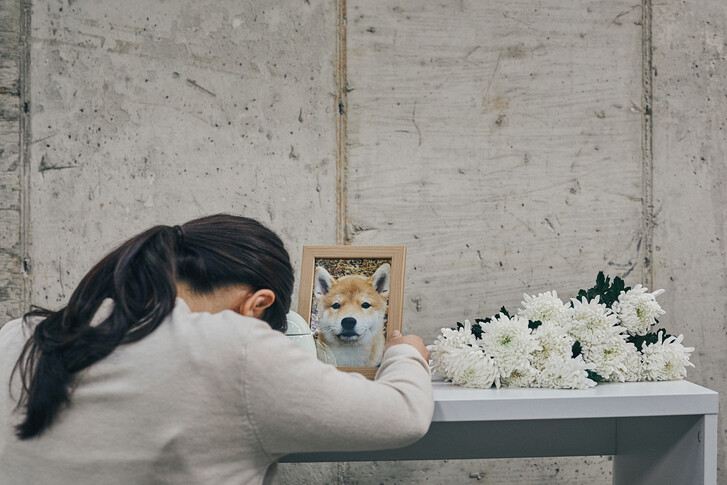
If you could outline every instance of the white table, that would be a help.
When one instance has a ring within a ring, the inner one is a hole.
[[[605,383],[588,390],[563,390],[506,388],[481,390],[460,388],[444,382],[434,382],[435,411],[429,432],[423,439],[410,446],[394,450],[362,452],[306,453],[289,455],[280,461],[295,462],[468,459],[483,458],[613,455],[613,484],[665,485],[716,484],[718,393],[686,381],[633,383]]]

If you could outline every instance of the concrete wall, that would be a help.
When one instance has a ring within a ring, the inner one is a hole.
[[[23,201],[22,182],[24,172],[20,154],[21,148],[21,132],[26,125],[21,116],[22,110],[21,93],[26,79],[21,76],[21,68],[25,67],[23,51],[21,47],[21,34],[24,18],[20,2],[16,0],[0,0],[0,318],[3,322],[19,315],[23,310],[26,300],[24,296],[27,281],[23,273],[22,256],[24,252],[24,234],[26,229],[21,213],[21,206]]]
[[[280,233],[298,266],[302,244],[405,244],[408,250],[404,328],[431,341],[439,328],[462,318],[491,315],[502,305],[515,308],[523,293],[557,289],[565,298],[592,281],[598,269],[668,291],[660,300],[667,311],[663,323],[697,349],[689,379],[725,393],[727,263],[725,249],[726,118],[727,20],[721,0],[638,6],[624,0],[474,2],[320,0],[144,2],[0,0],[0,316],[17,317],[29,303],[60,306],[92,263],[124,238],[154,223],[178,223],[202,214],[226,211],[257,217]],[[357,464],[281,465],[281,483],[610,483],[609,457],[539,459]],[[724,465],[727,428],[721,422],[719,466]]]
[[[32,10],[31,90],[33,143],[29,155],[33,281],[33,302],[56,305],[62,302],[91,262],[130,234],[157,222],[182,222],[203,214],[227,211],[256,217],[281,233],[298,261],[302,242],[331,243],[335,237],[336,183],[334,80],[332,52],[336,44],[335,5],[328,2],[260,2],[253,4],[190,1],[181,6],[142,0],[135,2],[38,2]]]
[[[655,2],[653,12],[653,113],[653,182],[654,222],[653,265],[655,285],[666,289],[662,302],[668,312],[665,321],[697,349],[692,358],[696,368],[690,372],[689,379],[720,392],[719,483],[727,483],[727,425],[723,418],[727,403],[727,265],[727,94],[725,87],[727,76],[727,9],[723,1]]]

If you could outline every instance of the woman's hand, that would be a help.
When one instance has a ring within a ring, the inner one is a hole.
[[[412,346],[418,350],[426,362],[429,362],[429,352],[424,344],[422,339],[419,336],[411,334],[403,336],[398,330],[394,330],[386,346],[387,349],[394,345],[407,344]]]

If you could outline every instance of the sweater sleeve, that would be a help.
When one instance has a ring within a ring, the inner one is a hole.
[[[386,352],[375,380],[371,381],[361,375],[342,372],[304,352],[280,333],[269,329],[266,325],[255,325],[248,335],[243,381],[245,398],[249,418],[265,451],[272,456],[295,452],[318,451],[349,451],[394,448],[408,445],[423,436],[429,428],[433,412],[432,387],[428,365],[414,347],[404,344],[391,347]]]

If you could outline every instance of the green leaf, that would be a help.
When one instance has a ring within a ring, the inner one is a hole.
[[[476,339],[481,339],[483,330],[482,327],[479,323],[477,323],[473,325],[472,324],[470,332],[474,335]],[[458,330],[464,328],[464,324],[460,322],[456,322],[456,329],[452,327],[452,330]],[[484,320],[478,319],[475,321],[479,322]]]
[[[541,324],[542,326],[542,322],[538,320],[535,321],[529,320],[528,327],[533,330],[537,329]]]
[[[590,370],[586,370],[589,379],[593,380],[595,382],[601,382],[604,380],[602,376]]]
[[[511,316],[504,306],[502,306],[500,310],[500,313],[504,314],[506,317],[511,318]]]
[[[647,337],[650,335],[648,334],[644,336],[634,335],[630,335],[628,336],[626,341],[633,344],[639,352],[641,352],[645,343],[647,342]]]
[[[582,347],[579,341],[575,341],[572,347],[572,358],[575,358],[582,353]]]
[[[635,335],[628,335],[627,342],[633,343],[639,352],[643,351],[643,347],[647,344],[654,344],[658,342],[658,333],[663,332],[662,341],[666,339],[672,335],[667,334],[665,329],[661,328],[655,332],[650,332],[643,336]]]
[[[613,283],[611,287],[611,291],[616,293],[618,295],[622,291],[628,291],[628,290],[625,285],[625,283],[619,276],[615,277]]]
[[[598,296],[600,303],[605,304],[609,309],[617,301],[621,292],[630,290],[630,287],[626,287],[624,281],[619,277],[615,277],[612,284],[609,276],[608,278],[601,270],[597,276],[595,286],[587,290],[580,290],[578,293],[578,299],[581,300],[584,298],[589,302],[593,300]]]

